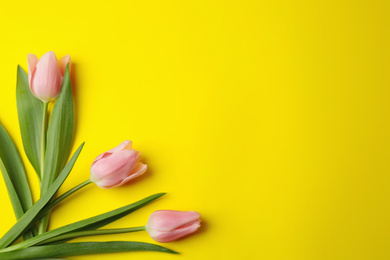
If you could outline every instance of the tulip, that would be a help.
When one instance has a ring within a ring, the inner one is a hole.
[[[70,55],[63,56],[58,62],[54,52],[50,51],[42,56],[39,60],[36,55],[32,54],[28,54],[27,59],[29,76],[28,74],[29,85],[33,95],[42,101],[46,103],[55,99],[59,96],[61,89],[66,66],[70,61]]]
[[[93,162],[91,166],[91,176],[90,180],[94,183],[101,188],[112,188],[123,184],[143,174],[147,170],[147,165],[139,162],[141,154],[139,151],[132,149],[132,141],[124,141],[118,146],[98,156]]]
[[[196,231],[200,226],[200,213],[193,211],[183,211],[163,210],[159,210],[152,213],[149,218],[147,225],[145,226],[148,233],[155,241],[163,243],[169,242],[190,234]]]

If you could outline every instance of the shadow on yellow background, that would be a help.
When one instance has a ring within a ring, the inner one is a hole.
[[[389,110],[390,106],[389,49],[390,1],[111,1],[107,4],[69,0],[33,2],[25,1],[3,3],[0,12],[0,90],[0,120],[22,151],[15,101],[16,67],[19,63],[26,69],[26,55],[33,52],[39,56],[52,49],[60,57],[68,53],[72,56],[76,119],[75,147],[86,140],[86,146],[60,193],[89,178],[89,165],[97,155],[130,138],[150,168],[145,176],[125,186],[109,190],[102,190],[92,185],[64,202],[54,210],[51,229],[119,207],[156,192],[169,192],[165,197],[108,227],[131,227],[145,224],[150,213],[158,209],[195,210],[202,214],[204,225],[196,235],[165,245],[182,253],[178,256],[148,252],[76,257],[68,259],[251,259],[277,260],[284,259],[390,259],[390,178],[389,174],[390,136]],[[15,221],[4,183],[0,181],[1,217],[0,234],[4,234]],[[79,239],[83,241],[129,240],[153,242],[145,232]],[[23,153],[35,197],[39,198],[39,187],[31,166]]]

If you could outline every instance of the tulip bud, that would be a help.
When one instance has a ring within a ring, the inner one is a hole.
[[[147,170],[147,165],[139,162],[141,154],[139,151],[132,149],[132,141],[124,141],[118,146],[100,155],[93,161],[90,172],[91,172],[91,176],[90,180],[94,183],[101,188],[112,188],[123,184],[143,174]]]
[[[152,213],[149,218],[148,222],[146,226],[146,230],[148,233],[155,241],[163,243],[169,242],[190,234],[196,231],[200,226],[200,213],[193,211],[183,211],[163,210],[159,210]]]
[[[39,99],[44,102],[48,102],[53,100],[59,96],[61,89],[66,66],[70,61],[70,55],[63,56],[58,62],[54,52],[50,51],[42,56],[39,60],[36,55],[32,54],[28,54],[27,59],[29,76],[28,74],[29,85],[31,90],[35,97]]]

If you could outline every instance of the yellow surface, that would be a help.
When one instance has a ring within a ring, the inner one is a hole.
[[[126,227],[144,224],[152,211],[159,209],[196,210],[202,214],[204,225],[196,235],[165,245],[181,252],[180,256],[157,253],[128,253],[94,256],[72,257],[68,259],[261,259],[268,260],[291,259],[303,260],[310,259],[390,259],[390,178],[389,173],[390,143],[390,76],[389,1],[147,1],[112,1],[103,3],[96,1],[8,1],[0,5],[0,89],[0,121],[12,135],[20,151],[22,147],[18,126],[15,97],[16,65],[20,64],[26,69],[26,53],[34,53],[40,56],[51,49],[60,57],[69,53],[72,59],[76,122],[75,146],[86,140],[86,145],[73,171],[61,190],[63,192],[88,178],[90,164],[97,155],[127,139],[132,140],[149,167],[148,174],[127,186],[108,190],[90,186],[62,204],[54,211],[51,229],[119,207],[156,192],[169,192],[163,199],[117,222],[109,227]],[[1,235],[15,222],[3,181],[0,181]],[[135,240],[153,242],[145,232],[96,238],[92,240]],[[31,167],[23,154],[34,190],[34,198],[38,200],[38,184]]]

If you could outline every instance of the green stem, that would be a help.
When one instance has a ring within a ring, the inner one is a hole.
[[[51,202],[47,205],[44,207],[50,208],[52,208],[57,204],[69,196],[87,185],[92,183],[93,182],[89,179],[71,189],[60,196]],[[42,209],[44,210],[46,208]]]
[[[45,232],[46,232],[47,227],[49,218],[47,213],[49,213],[51,208],[52,208],[57,204],[59,203],[72,194],[91,183],[92,183],[90,179],[87,180],[71,189],[52,201],[42,209],[39,215],[42,218],[39,223],[39,228],[38,233],[41,234]]]
[[[40,180],[44,179],[43,178],[44,172],[45,154],[46,150],[46,138],[47,112],[48,102],[43,102],[42,121],[41,141],[40,158],[40,171],[41,169],[40,176]],[[39,221],[38,230],[38,234],[42,234],[42,233],[46,232],[48,223],[48,216],[44,221],[40,222]],[[41,194],[42,192],[42,185],[41,187]]]
[[[44,102],[43,104],[42,119],[42,125],[41,138],[40,161],[40,168],[41,172],[40,175],[41,179],[43,178],[44,166],[45,159],[46,143],[46,138],[47,112],[48,102]]]
[[[126,233],[142,231],[146,231],[144,226],[141,226],[137,227],[128,228],[110,229],[92,230],[73,232],[58,236],[44,241],[36,245],[50,244],[48,243],[58,242],[64,240],[70,240],[76,238],[88,236],[105,235],[113,234]]]

